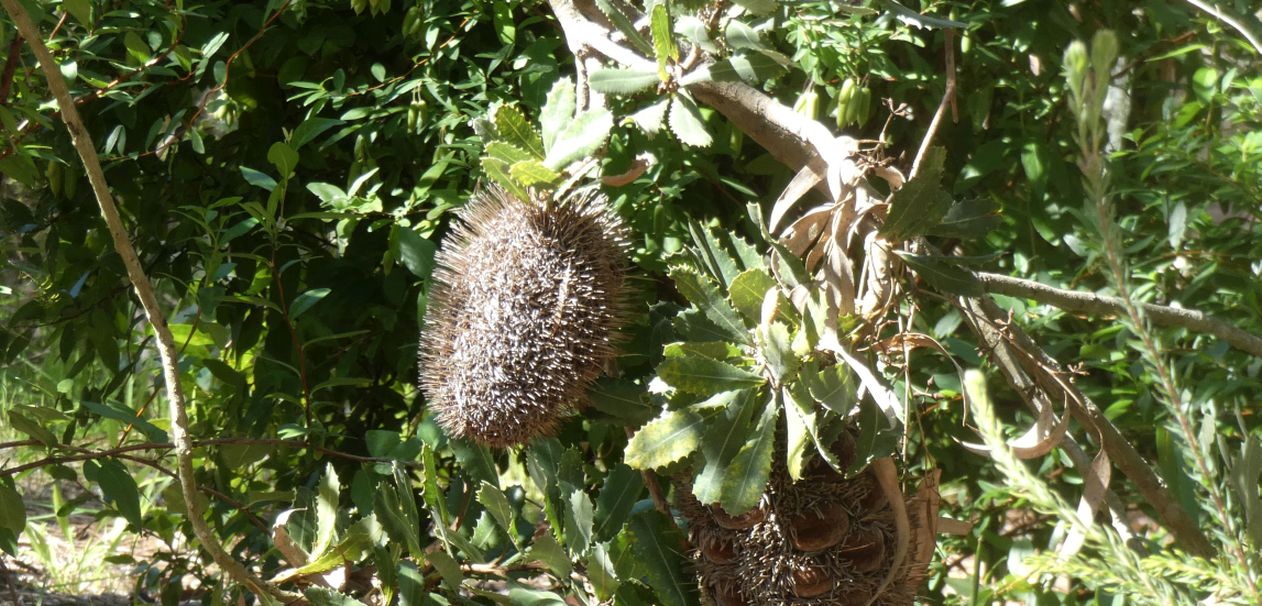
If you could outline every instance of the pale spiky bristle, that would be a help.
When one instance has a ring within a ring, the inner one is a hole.
[[[521,201],[499,188],[480,191],[460,215],[460,222],[438,253],[420,351],[420,384],[439,422],[450,435],[469,438],[494,446],[511,446],[555,431],[562,419],[584,403],[586,391],[615,352],[611,339],[624,320],[627,243],[622,223],[599,194],[576,195],[559,201]]]

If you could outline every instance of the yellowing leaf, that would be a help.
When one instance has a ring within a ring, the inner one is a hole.
[[[635,469],[650,469],[664,466],[677,461],[692,453],[699,444],[701,433],[704,428],[703,416],[690,410],[668,411],[639,429],[627,444],[624,462]]]

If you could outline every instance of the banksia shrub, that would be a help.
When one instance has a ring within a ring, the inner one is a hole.
[[[420,385],[441,426],[452,436],[469,438],[493,446],[512,446],[555,431],[561,420],[584,403],[587,390],[614,354],[612,340],[625,315],[623,303],[627,270],[625,228],[600,194],[576,194],[560,200],[520,200],[500,188],[481,190],[460,214],[460,222],[439,251],[420,350]]]
[[[847,480],[818,458],[810,463],[803,478],[794,483],[779,463],[761,500],[751,511],[732,516],[717,505],[703,506],[685,486],[678,489],[679,509],[688,521],[695,562],[707,595],[716,606],[768,605],[820,606],[909,605],[923,578],[909,557],[898,561],[896,524],[890,503],[870,470]],[[834,448],[845,459],[846,450],[853,455],[853,443],[847,436]],[[906,554],[917,551],[910,544]],[[924,520],[912,519],[913,526]]]

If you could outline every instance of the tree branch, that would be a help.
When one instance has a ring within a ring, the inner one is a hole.
[[[255,592],[268,594],[284,601],[295,601],[302,596],[283,590],[260,579],[227,552],[203,519],[205,512],[198,498],[199,489],[194,474],[191,443],[187,432],[188,420],[177,363],[174,340],[152,286],[142,267],[108,187],[94,144],[80,116],[55,60],[48,50],[38,29],[18,0],[0,0],[21,34],[27,41],[39,62],[77,152],[84,164],[89,180],[116,249],[124,264],[133,287],[158,338],[157,343],[168,394],[171,435],[176,455],[179,483],[194,533],[215,562],[235,581]]]
[[[979,271],[976,275],[988,292],[1031,299],[1068,311],[1096,315],[1127,314],[1122,298],[1053,287],[1035,281]],[[1199,311],[1152,304],[1143,304],[1144,315],[1157,325],[1181,327],[1215,336],[1235,347],[1253,355],[1262,357],[1262,337],[1251,333]]]
[[[1017,325],[1008,321],[1008,315],[991,300],[984,298],[955,298],[954,304],[963,313],[971,328],[982,340],[991,356],[1014,386],[1023,386],[1027,383],[1018,371],[1023,370],[1043,392],[1053,397],[1065,396],[1068,410],[1075,420],[1092,430],[1113,464],[1129,478],[1154,509],[1163,526],[1172,534],[1181,547],[1190,553],[1204,557],[1213,557],[1215,551],[1194,520],[1179,504],[1161,480],[1134,447],[1096,405],[1071,382],[1064,379],[1064,369],[1045,352]]]
[[[15,35],[9,46],[3,70],[0,74],[0,106],[6,105],[11,88],[17,65],[20,59],[20,51],[22,43],[22,35]]]
[[[1253,47],[1262,56],[1262,42],[1256,34],[1240,19],[1232,15],[1225,13],[1216,3],[1212,4],[1199,0],[1184,0],[1188,3],[1230,26],[1243,36]]]

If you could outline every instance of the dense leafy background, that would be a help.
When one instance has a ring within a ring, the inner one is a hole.
[[[684,303],[665,271],[690,238],[689,220],[757,237],[744,209],[750,201],[768,206],[793,175],[715,113],[701,108],[710,147],[685,146],[665,131],[650,137],[625,121],[615,125],[603,161],[604,174],[620,174],[642,153],[654,158],[646,175],[608,193],[635,235],[634,259],[644,285],[619,370],[637,408],[570,421],[558,437],[519,451],[494,452],[448,441],[434,425],[414,384],[416,348],[435,251],[455,210],[485,178],[477,123],[496,105],[510,105],[535,122],[555,80],[574,74],[574,61],[547,4],[513,0],[215,2],[25,1],[49,41],[86,119],[137,248],[173,323],[196,440],[199,478],[211,507],[209,522],[237,556],[274,575],[285,566],[271,522],[280,511],[299,506],[286,530],[312,556],[337,546],[354,567],[346,592],[364,597],[374,576],[405,604],[490,599],[452,597],[464,574],[484,590],[511,589],[519,602],[578,592],[635,604],[695,601],[670,523],[653,510],[640,475],[622,464],[626,430],[656,414],[639,395],[662,356],[663,325]],[[1001,208],[1002,225],[983,239],[939,243],[968,255],[995,254],[986,269],[1084,290],[1112,289],[1084,203],[1060,60],[1068,43],[1107,28],[1119,33],[1123,58],[1116,78],[1130,86],[1130,120],[1114,134],[1113,195],[1134,287],[1143,299],[1196,308],[1262,333],[1262,62],[1240,38],[1183,2],[924,2],[923,11],[967,23],[957,54],[959,93],[935,141],[946,149],[945,186],[958,197],[989,200]],[[34,59],[19,47],[2,104],[0,311],[0,407],[3,411],[0,546],[56,590],[79,591],[47,539],[87,515],[135,588],[174,603],[183,587],[207,589],[199,599],[222,600],[225,583],[191,542],[163,448],[168,428],[153,341]],[[766,81],[765,91],[832,126],[843,88],[863,88],[871,107],[838,130],[867,140],[897,166],[908,167],[944,88],[943,31],[899,21],[882,2],[861,11],[827,1],[781,5],[763,37],[796,66]],[[945,512],[976,523],[969,537],[944,539],[925,594],[927,603],[982,603],[1001,595],[1043,604],[1118,604],[1107,592],[1052,591],[1023,576],[1019,556],[1047,543],[1054,524],[1023,508],[985,457],[963,454],[955,440],[975,440],[962,421],[959,380],[946,360],[921,352],[889,376],[914,394],[904,464],[912,474],[941,468]],[[1077,384],[1101,404],[1208,530],[1213,523],[1198,478],[1153,391],[1154,376],[1133,349],[1134,334],[1109,319],[1079,317],[1028,301],[999,297],[1052,355],[1078,368]],[[1232,469],[1246,435],[1259,433],[1256,409],[1261,362],[1200,334],[1164,329],[1156,331],[1182,382],[1217,473]],[[951,307],[920,296],[912,327],[935,337],[964,366],[982,366],[975,342]],[[1078,473],[1055,452],[1036,463],[1038,472],[1072,496]],[[610,99],[619,119],[647,105],[652,92]],[[132,557],[118,536],[145,536],[154,552]],[[998,391],[1001,417],[1022,421],[1015,396]],[[1115,486],[1140,520],[1148,509],[1123,484]],[[553,594],[510,580],[544,576]],[[1257,28],[1248,1],[1236,0],[1233,8]],[[559,536],[533,532],[540,519],[552,523]],[[15,38],[5,20],[3,48]]]

